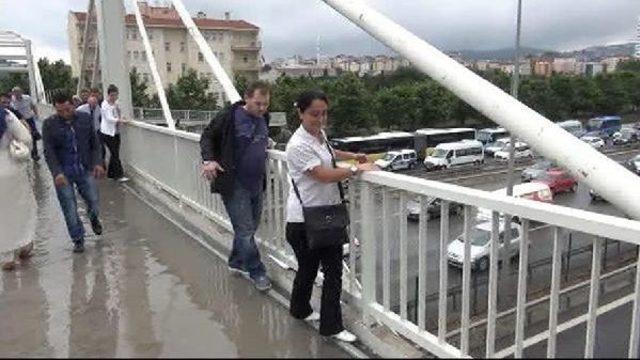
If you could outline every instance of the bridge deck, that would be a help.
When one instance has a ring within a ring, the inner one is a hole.
[[[79,255],[73,253],[48,171],[43,164],[34,171],[36,197],[38,202],[38,225],[35,254],[28,264],[11,273],[3,272],[0,277],[0,356],[7,357],[131,357],[179,356],[184,357],[348,357],[336,344],[321,337],[310,327],[289,317],[286,309],[270,298],[258,292],[244,279],[230,276],[223,262],[211,255],[186,235],[151,209],[120,185],[109,180],[100,182],[101,207],[105,234],[101,237],[88,236],[86,253]]]

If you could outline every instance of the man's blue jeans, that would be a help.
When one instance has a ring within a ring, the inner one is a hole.
[[[247,271],[249,272],[251,278],[264,275],[267,270],[261,261],[259,251],[254,237],[260,222],[263,195],[262,191],[255,194],[247,190],[241,185],[236,183],[233,193],[222,197],[226,209],[231,221],[234,231],[234,235],[233,248],[228,261],[229,266]]]
[[[75,191],[75,187],[87,206],[87,212],[91,221],[98,219],[99,211],[99,203],[97,186],[93,177],[89,172],[85,172],[84,175],[72,177],[67,176],[68,185],[61,187],[56,187],[57,196],[62,209],[69,234],[73,242],[79,242],[84,240],[85,231],[77,210],[77,204]]]

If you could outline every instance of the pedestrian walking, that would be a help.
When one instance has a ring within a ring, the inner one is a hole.
[[[23,93],[23,90],[19,87],[14,87],[12,90],[12,96],[11,107],[20,112],[29,126],[32,138],[32,143],[31,156],[34,161],[39,161],[40,157],[38,152],[37,141],[41,140],[42,136],[38,130],[36,124],[38,114],[37,109],[30,96]]]
[[[20,261],[29,257],[33,248],[37,215],[34,194],[29,181],[26,166],[30,157],[31,135],[27,127],[22,124],[17,117],[4,106],[0,104],[0,202],[5,210],[0,218],[0,264],[3,270],[13,270]]]
[[[53,101],[56,113],[45,120],[43,126],[44,152],[47,163],[54,180],[57,196],[63,212],[68,231],[74,245],[74,252],[84,252],[85,230],[77,210],[76,189],[87,205],[87,210],[93,232],[97,235],[101,235],[103,230],[99,217],[99,204],[98,191],[95,180],[102,177],[104,173],[98,140],[92,119],[89,114],[75,111],[70,95],[59,93],[54,96]]]
[[[107,175],[108,178],[123,182],[130,180],[125,176],[120,158],[120,150],[121,142],[120,129],[121,125],[127,122],[121,115],[121,111],[117,102],[118,96],[118,88],[112,84],[108,86],[107,97],[102,103],[101,108],[101,119],[100,130],[102,142],[109,151],[109,157]]]
[[[80,106],[75,110],[86,113],[90,115],[93,120],[94,127],[99,143],[101,158],[103,162],[103,168],[106,154],[106,149],[104,145],[100,134],[101,118],[101,109],[98,102],[98,94],[91,92],[87,98],[86,103]]]
[[[292,182],[288,196],[286,218],[286,239],[294,251],[298,264],[298,270],[295,278],[290,301],[290,312],[293,317],[310,321],[320,320],[320,335],[332,336],[342,341],[351,342],[356,340],[356,336],[344,329],[340,301],[342,286],[342,267],[343,245],[348,242],[348,217],[341,182],[363,171],[377,170],[376,166],[368,162],[366,155],[334,150],[330,147],[323,129],[327,126],[327,112],[329,100],[322,91],[309,91],[300,95],[296,103],[301,124],[289,141],[286,148],[286,155],[289,175]],[[313,311],[310,302],[314,281],[320,266],[324,274],[320,313]],[[354,160],[359,163],[348,168],[336,168],[336,160]],[[322,231],[313,226],[320,221],[330,221],[321,225]]]
[[[258,290],[265,291],[271,288],[271,282],[266,273],[266,268],[261,260],[259,250],[255,241],[255,234],[260,222],[263,202],[263,196],[266,184],[266,168],[267,150],[269,142],[268,134],[270,91],[270,86],[263,82],[255,82],[248,86],[243,100],[225,108],[213,119],[203,131],[200,142],[201,152],[203,162],[202,173],[211,183],[211,192],[220,194],[232,224],[234,232],[233,248],[228,260],[229,269],[232,273],[241,274],[250,278]]]

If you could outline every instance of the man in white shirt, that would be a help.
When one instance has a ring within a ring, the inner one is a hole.
[[[93,121],[94,125],[94,129],[96,129],[96,134],[99,141],[99,146],[101,151],[101,155],[104,162],[106,151],[105,147],[100,135],[101,115],[101,109],[98,103],[98,94],[91,92],[86,100],[86,103],[78,107],[77,107],[76,111],[84,112],[90,115]]]
[[[123,170],[119,155],[121,141],[119,125],[127,122],[121,117],[121,113],[117,103],[118,95],[118,88],[112,84],[108,87],[106,99],[102,102],[101,109],[101,117],[100,130],[102,142],[108,148],[110,155],[108,163],[107,177],[122,182],[130,180],[124,176]]]
[[[15,109],[22,114],[24,119],[29,126],[32,138],[32,147],[31,156],[34,161],[38,161],[40,157],[38,153],[37,141],[41,140],[42,136],[38,131],[36,126],[37,110],[29,95],[25,95],[20,87],[14,87],[12,90],[12,96],[11,107]]]

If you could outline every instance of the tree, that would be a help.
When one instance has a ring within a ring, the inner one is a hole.
[[[29,85],[28,74],[24,73],[11,73],[7,74],[0,74],[0,92],[5,93],[10,92],[13,87],[18,86],[23,89],[26,93],[30,93],[29,89]]]
[[[52,63],[46,58],[42,58],[37,62],[42,79],[44,89],[48,91],[62,91],[69,94],[76,94],[77,83],[78,79],[73,77],[72,76],[71,66],[67,65],[62,59],[58,60]]]
[[[329,128],[331,135],[338,137],[352,135],[363,135],[371,132],[371,127],[375,125],[375,118],[373,114],[373,105],[370,93],[365,89],[364,85],[356,75],[349,72],[339,77],[336,81],[326,84],[325,88],[330,100],[330,111]]]
[[[217,98],[213,93],[209,91],[209,79],[205,77],[198,77],[196,70],[190,69],[178,79],[175,85],[171,84],[167,90],[167,99],[171,108],[174,109],[197,110],[218,110]]]
[[[626,71],[640,73],[640,60],[636,60],[633,59],[620,62],[617,66],[617,71],[621,72]]]
[[[132,102],[134,107],[150,107],[150,99],[147,93],[148,85],[146,80],[142,79],[140,75],[135,67],[133,67],[130,73],[130,80],[131,88]]]

